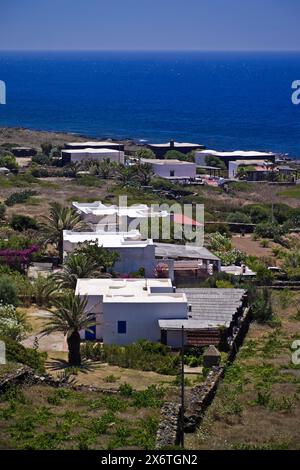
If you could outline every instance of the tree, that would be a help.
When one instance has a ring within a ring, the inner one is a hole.
[[[115,263],[119,258],[118,253],[109,250],[103,247],[98,245],[96,240],[94,241],[88,241],[81,243],[79,243],[74,253],[75,254],[83,254],[89,259],[96,262],[99,268],[105,272],[113,267]]]
[[[143,164],[139,164],[137,167],[137,178],[141,185],[143,186],[147,186],[150,184],[152,177],[154,173],[153,172],[152,165],[147,163]]]
[[[143,147],[138,150],[137,150],[135,154],[136,158],[141,159],[155,159],[156,157],[153,151],[152,150],[145,147]]]
[[[205,156],[205,161],[206,165],[211,166],[217,167],[221,169],[226,169],[226,166],[224,162],[220,158],[213,155],[209,155]]]
[[[81,366],[81,358],[80,345],[81,341],[80,334],[80,330],[88,330],[96,324],[93,314],[87,311],[87,297],[82,298],[73,294],[75,293],[69,293],[61,298],[54,301],[54,305],[57,311],[51,313],[48,321],[42,331],[42,335],[48,335],[54,332],[61,332],[65,335],[67,335],[67,341],[69,353],[68,356],[68,361],[70,366]]]
[[[41,145],[42,152],[45,154],[49,156],[51,151],[53,147],[53,145],[49,142],[43,142]]]
[[[116,173],[118,181],[122,184],[125,185],[129,184],[136,183],[137,179],[136,169],[134,166],[130,167],[127,167],[123,165],[119,165],[119,166]]]
[[[75,289],[78,278],[96,278],[101,277],[101,265],[98,264],[97,261],[87,256],[83,253],[73,253],[68,256],[65,261],[61,272],[54,275],[54,278],[62,288],[66,288]]]
[[[96,167],[96,174],[98,174],[101,178],[106,179],[110,178],[116,168],[116,164],[107,160],[105,160],[97,164]]]
[[[42,224],[41,228],[45,235],[45,243],[52,243],[56,245],[58,250],[60,262],[62,262],[63,258],[63,230],[79,230],[85,226],[84,222],[81,219],[80,215],[75,212],[72,208],[62,206],[60,203],[55,202],[50,204],[50,213],[48,217],[46,217],[46,222]]]
[[[188,159],[187,155],[186,155],[179,151],[175,150],[170,150],[166,152],[164,156],[165,159],[174,159],[178,160],[187,161]]]
[[[240,211],[235,211],[237,212],[230,213],[227,218],[227,222],[236,223],[246,224],[251,223],[251,217],[246,214]]]

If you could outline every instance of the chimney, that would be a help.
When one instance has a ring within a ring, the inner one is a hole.
[[[174,140],[170,140],[170,149],[174,149],[175,145]]]

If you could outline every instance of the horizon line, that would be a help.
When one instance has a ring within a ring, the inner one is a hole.
[[[17,49],[1,49],[0,47],[0,52],[145,52],[156,52],[154,53],[162,52],[160,53],[169,52],[224,52],[231,53],[235,52],[262,53],[270,52],[277,53],[300,53],[300,49],[191,49],[188,48],[184,49],[120,49],[87,49],[89,48],[81,49],[70,48],[64,49],[31,48]]]

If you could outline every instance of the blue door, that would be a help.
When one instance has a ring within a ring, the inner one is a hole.
[[[96,325],[89,327],[89,330],[86,330],[85,333],[85,339],[91,341],[92,341],[96,339]]]

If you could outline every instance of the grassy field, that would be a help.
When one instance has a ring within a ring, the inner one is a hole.
[[[66,389],[57,389],[43,385],[9,389],[6,394],[0,397],[0,417],[1,421],[0,436],[0,449],[128,449],[139,448],[143,449],[154,448],[155,438],[162,397],[161,392],[153,388],[143,392],[133,392],[132,396],[110,395],[103,395],[98,393],[77,391]]]
[[[207,411],[203,421],[197,433],[186,435],[186,447],[192,449],[300,449],[299,423],[300,419],[300,366],[293,364],[291,360],[292,354],[291,345],[295,339],[300,339],[300,294],[287,291],[273,293],[272,298],[273,306],[280,322],[275,329],[265,325],[252,324],[244,344],[239,353],[234,364],[227,369],[224,380],[219,387],[214,401]]]

